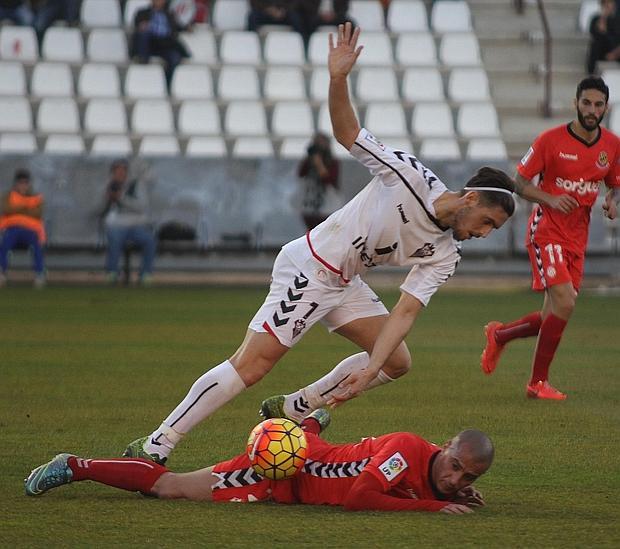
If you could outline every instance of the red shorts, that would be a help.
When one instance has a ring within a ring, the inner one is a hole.
[[[578,254],[564,248],[559,244],[551,242],[539,242],[535,241],[528,244],[527,248],[532,268],[532,289],[536,291],[543,291],[552,286],[571,282],[576,291],[578,291],[583,277],[584,261],[584,253]]]
[[[213,470],[213,474],[219,479],[213,486],[212,496],[214,501],[251,502],[271,500],[282,503],[295,503],[296,499],[294,493],[292,480],[269,481],[255,473],[251,466],[247,456],[245,453],[226,461],[218,463]]]

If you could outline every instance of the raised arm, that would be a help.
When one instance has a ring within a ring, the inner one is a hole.
[[[349,151],[361,129],[353,109],[348,92],[347,78],[362,50],[363,46],[356,47],[360,31],[359,27],[352,29],[352,23],[348,22],[338,26],[337,42],[334,46],[333,34],[329,34],[329,48],[328,65],[330,80],[328,102],[334,137]]]
[[[552,195],[540,189],[529,180],[517,173],[514,179],[515,185],[515,192],[523,198],[531,202],[535,202],[543,204],[551,208],[556,209],[566,214],[571,211],[579,205],[576,199],[568,194],[556,195]]]

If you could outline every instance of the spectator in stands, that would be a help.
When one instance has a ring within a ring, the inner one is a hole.
[[[323,221],[334,211],[343,205],[333,203],[339,200],[338,190],[339,186],[339,161],[332,156],[330,139],[327,135],[319,132],[315,135],[307,149],[307,156],[299,163],[298,174],[304,183],[303,192],[302,215],[308,230],[310,230]]]
[[[209,19],[209,0],[170,0],[169,6],[169,10],[175,18],[177,25],[183,30],[190,30],[195,23],[208,23]]]
[[[0,0],[0,21],[4,19],[9,19],[16,25],[27,26],[31,26],[33,22],[33,14],[30,8],[24,0]]]
[[[70,25],[74,26],[79,24],[81,0],[30,0],[34,10],[34,18],[33,25],[37,34],[40,45],[46,31],[56,19],[65,21]]]
[[[151,280],[156,249],[156,241],[148,219],[147,206],[147,198],[142,185],[137,179],[128,181],[129,165],[125,159],[117,159],[111,165],[110,173],[111,177],[106,189],[104,204],[101,214],[108,246],[105,266],[108,283],[115,284],[119,279],[119,260],[126,246],[134,245],[140,248],[142,252],[142,263],[139,275],[140,284],[148,284]]]
[[[137,12],[134,21],[134,32],[132,40],[132,56],[136,56],[141,63],[148,63],[151,56],[157,56],[162,58],[166,65],[165,71],[168,84],[169,86],[175,69],[183,58],[190,57],[190,54],[178,38],[178,26],[174,17],[168,10],[167,0],[151,0],[151,6],[142,9]]]
[[[594,74],[596,70],[596,63],[601,60],[612,61],[620,61],[620,17],[614,0],[600,0],[601,12],[593,17],[590,24],[590,34],[591,38],[587,61],[587,70],[589,74]]]
[[[291,26],[293,30],[301,34],[306,45],[309,37],[306,23],[300,13],[298,4],[303,2],[303,0],[250,0],[250,11],[248,17],[248,30],[257,32],[262,25],[286,25]]]
[[[352,18],[348,16],[350,0],[332,0],[327,5],[329,9],[320,9],[325,5],[319,0],[301,0],[299,6],[303,19],[306,23],[308,34],[314,33],[319,26],[335,26],[350,21],[355,27],[356,25]]]
[[[31,177],[29,171],[19,168],[15,173],[13,187],[2,199],[0,218],[0,231],[3,231],[2,240],[0,247],[0,286],[5,285],[8,266],[8,253],[17,247],[26,247],[32,251],[33,259],[33,269],[35,273],[35,287],[40,288],[45,285],[45,278],[43,248],[46,238],[42,217],[43,211],[43,196],[34,192],[31,185]]]

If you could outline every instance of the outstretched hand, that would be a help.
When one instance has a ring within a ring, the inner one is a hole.
[[[352,69],[364,46],[357,46],[357,42],[360,34],[360,28],[356,27],[353,31],[352,23],[348,22],[338,26],[337,40],[335,46],[333,35],[329,33],[329,43],[328,66],[330,77],[346,77]]]
[[[327,403],[330,407],[334,408],[339,406],[348,400],[357,397],[376,376],[376,372],[375,372],[365,368],[356,373],[352,373],[347,379],[340,383],[338,390],[333,393]]]

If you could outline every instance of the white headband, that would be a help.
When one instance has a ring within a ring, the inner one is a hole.
[[[474,191],[484,191],[499,192],[507,194],[511,196],[513,195],[513,192],[503,188],[489,187],[464,187],[463,190]]]

